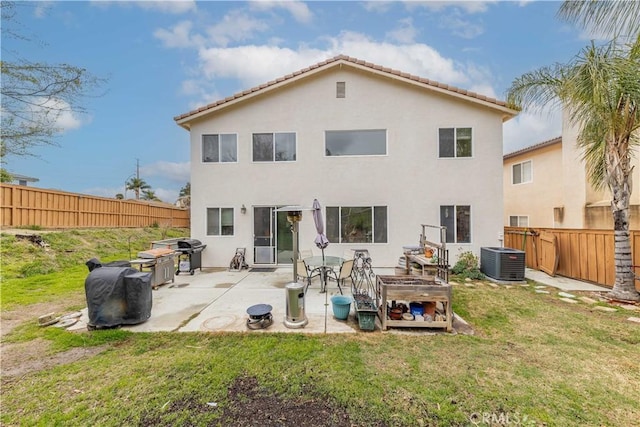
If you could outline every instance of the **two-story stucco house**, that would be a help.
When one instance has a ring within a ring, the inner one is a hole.
[[[402,72],[341,55],[179,116],[174,120],[190,132],[191,156],[191,237],[208,244],[201,261],[204,267],[227,266],[238,247],[246,247],[247,263],[254,265],[291,265],[292,234],[284,212],[275,212],[276,208],[288,205],[311,206],[315,198],[322,204],[329,244],[325,254],[342,256],[348,249],[368,249],[374,266],[394,267],[405,245],[418,245],[422,224],[445,225],[450,258],[454,263],[459,248],[479,253],[480,246],[499,246],[503,230],[502,167],[503,122],[518,114],[503,102]],[[303,212],[299,235],[299,249],[313,249],[316,232],[311,212]]]
[[[503,160],[504,204],[504,224],[508,226],[554,228],[599,229],[613,229],[613,222],[611,211],[611,195],[608,189],[595,189],[589,182],[581,150],[576,144],[578,130],[565,119],[563,123],[562,136],[504,155]],[[630,229],[638,229],[640,225],[640,192],[633,190],[630,202]],[[637,157],[632,160],[634,165],[632,178],[634,183],[640,182],[640,169]]]

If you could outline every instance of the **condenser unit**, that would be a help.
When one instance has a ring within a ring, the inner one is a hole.
[[[525,274],[525,252],[516,249],[497,247],[482,247],[480,261],[482,273],[491,278],[507,281],[520,281],[524,280]]]

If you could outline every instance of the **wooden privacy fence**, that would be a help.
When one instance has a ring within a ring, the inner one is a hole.
[[[2,227],[14,227],[37,226],[45,228],[135,228],[155,225],[182,228],[190,228],[190,214],[189,210],[155,202],[113,199],[87,195],[8,184],[0,184],[0,203]]]
[[[542,270],[550,274],[550,268],[555,263],[555,274],[579,280],[591,282],[612,288],[615,281],[614,248],[614,234],[613,230],[537,228],[504,227],[504,246],[511,248],[525,251],[525,263],[527,267]],[[630,233],[633,265],[640,265],[640,231],[633,229]],[[636,280],[636,288],[640,290],[640,283]],[[636,273],[640,275],[640,269],[636,269]]]

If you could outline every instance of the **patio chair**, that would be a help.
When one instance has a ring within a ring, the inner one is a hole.
[[[309,269],[304,260],[301,259],[297,260],[297,277],[306,280],[305,293],[306,295],[307,290],[311,283],[311,280],[315,277],[320,277],[320,272],[315,273]]]
[[[300,250],[299,255],[300,259],[302,259],[309,258],[313,256],[313,253],[311,249],[306,249],[304,250]]]
[[[341,287],[344,283],[345,279],[349,278],[352,282],[352,286],[354,284],[352,276],[354,261],[353,259],[348,259],[342,263],[339,273],[337,274],[334,273],[335,277],[334,277],[336,281],[341,294],[343,294],[342,287]],[[333,270],[328,270],[330,274]]]

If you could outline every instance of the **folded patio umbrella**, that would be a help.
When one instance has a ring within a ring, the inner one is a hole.
[[[321,249],[324,263],[324,249],[328,246],[329,242],[324,232],[324,223],[320,204],[317,199],[314,199],[312,209],[313,207],[313,214],[316,230],[318,234],[315,240],[316,246]]]

